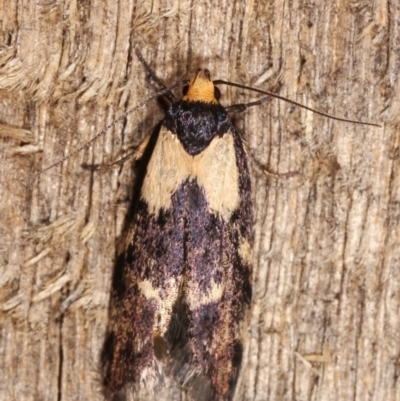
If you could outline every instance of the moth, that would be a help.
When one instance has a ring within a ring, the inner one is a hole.
[[[190,390],[194,400],[228,400],[232,398],[241,362],[251,296],[253,221],[250,179],[244,146],[226,111],[219,103],[219,91],[212,81],[208,70],[199,70],[184,90],[183,99],[175,103],[168,109],[157,134],[135,209],[125,249],[118,258],[113,279],[112,302],[109,331],[104,350],[104,381],[110,398],[129,385],[156,388],[163,380],[163,375],[170,375]]]
[[[188,389],[191,399],[197,401],[228,401],[233,398],[245,344],[252,292],[252,265],[253,219],[248,157],[242,138],[232,124],[227,110],[240,110],[266,102],[268,96],[251,103],[224,107],[219,103],[220,92],[216,84],[227,84],[282,99],[321,115],[342,121],[375,126],[380,125],[339,118],[312,109],[267,91],[221,80],[212,81],[208,70],[199,69],[192,80],[185,84],[183,98],[169,107],[164,118],[150,139],[146,137],[139,149],[138,155],[145,153],[149,158],[139,194],[123,248],[118,255],[113,277],[109,327],[102,355],[102,369],[107,399],[120,400],[127,388],[138,389],[143,386],[155,392],[161,387],[166,376],[174,378],[184,388]],[[137,51],[139,58],[156,81],[164,88],[114,121],[87,143],[65,158],[40,171],[35,177],[80,152],[117,123],[152,99],[182,85],[181,81],[166,89]]]
[[[216,83],[233,85],[281,98],[276,94],[220,80],[212,81],[208,70],[199,69],[192,80],[185,86],[183,98],[169,107],[153,140],[145,140],[142,148],[148,147],[150,155],[124,248],[118,257],[114,274],[109,329],[103,352],[103,377],[108,398],[118,397],[128,386],[134,389],[144,386],[153,391],[162,385],[165,376],[172,377],[187,390],[194,401],[230,401],[233,397],[244,350],[252,291],[252,263],[253,221],[251,189],[247,155],[243,141],[228,115],[228,109],[219,104],[220,92]],[[244,105],[235,105],[239,110],[265,102],[269,97]],[[352,121],[330,116],[312,109],[319,114],[343,121]],[[149,72],[150,69],[139,53],[139,57]]]

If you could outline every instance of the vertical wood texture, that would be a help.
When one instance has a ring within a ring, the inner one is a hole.
[[[400,4],[398,0],[324,1],[245,0],[197,1],[67,0],[1,0],[0,5],[0,159],[0,400],[103,400],[98,365],[105,332],[111,277],[117,243],[131,201],[136,169],[132,160],[112,168],[88,169],[82,165],[103,165],[117,160],[150,131],[163,115],[156,102],[148,104],[79,155],[40,176],[31,187],[29,182],[39,170],[71,152],[128,109],[156,91],[133,52],[137,45],[158,73],[169,84],[192,73],[200,66],[209,68],[213,77],[269,88],[281,82],[281,95],[339,116],[383,122],[383,129],[336,122],[276,100],[233,117],[258,160],[276,172],[300,171],[295,177],[284,179],[265,178],[253,165],[252,174],[255,214],[255,262],[252,324],[236,400],[400,401],[400,164],[399,139]],[[258,97],[221,86],[222,102],[226,105]],[[172,385],[160,399],[185,400],[185,395]]]

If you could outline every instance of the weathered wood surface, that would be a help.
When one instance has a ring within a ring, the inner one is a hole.
[[[142,139],[163,116],[155,101],[149,104],[77,156],[40,176],[30,188],[29,182],[40,169],[61,158],[96,134],[114,119],[155,91],[133,51],[137,45],[167,84],[191,75],[199,66],[208,67],[214,77],[269,88],[281,82],[281,95],[342,117],[382,122],[383,129],[336,122],[276,100],[235,117],[238,127],[258,160],[277,172],[300,171],[295,177],[284,179],[265,178],[253,165],[252,171],[255,213],[255,247],[254,298],[250,338],[235,400],[400,401],[400,174],[399,139],[400,3],[396,1],[285,1],[281,0],[183,1],[27,1],[4,1],[0,6],[1,33],[0,64],[0,240],[0,400],[103,400],[98,365],[106,327],[110,285],[116,246],[132,195],[135,169],[131,160],[116,168],[89,170],[81,165],[112,163]],[[224,105],[258,97],[221,86]],[[182,400],[186,397],[174,388],[160,399]]]

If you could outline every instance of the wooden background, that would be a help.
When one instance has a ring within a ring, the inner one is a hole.
[[[117,160],[149,132],[164,115],[155,101],[147,105],[79,155],[42,175],[30,186],[34,174],[84,143],[117,117],[156,91],[133,52],[136,46],[168,85],[193,73],[199,66],[209,68],[213,77],[269,88],[282,83],[281,95],[339,116],[383,123],[382,129],[333,121],[277,100],[233,117],[256,158],[275,172],[300,171],[295,177],[284,179],[265,178],[253,165],[252,174],[255,215],[255,245],[254,298],[249,341],[235,400],[400,401],[400,96],[400,4],[398,0],[285,1],[281,0],[164,1],[102,0],[3,0],[0,4],[0,297],[0,400],[103,400],[98,365],[106,327],[111,277],[117,243],[131,199],[136,169],[131,160],[111,168],[87,169],[83,165],[103,165]],[[221,86],[223,105],[258,98],[254,94]],[[173,387],[159,399],[184,400],[185,396]]]

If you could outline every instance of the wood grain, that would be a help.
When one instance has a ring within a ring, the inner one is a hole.
[[[299,171],[294,177],[278,179],[264,176],[254,165],[252,171],[255,214],[255,253],[254,296],[250,337],[235,400],[374,401],[400,400],[400,177],[399,128],[400,3],[396,0],[330,1],[239,0],[199,1],[60,0],[44,2],[18,0],[0,3],[0,88],[2,103],[0,110],[0,391],[0,400],[102,400],[99,359],[106,327],[111,278],[116,248],[132,197],[136,171],[133,160],[110,168],[83,168],[83,164],[103,166],[116,161],[153,129],[164,113],[154,101],[111,130],[88,149],[30,183],[36,172],[73,151],[120,115],[156,91],[134,53],[136,46],[167,84],[192,75],[199,67],[208,68],[214,77],[268,89],[282,83],[281,95],[339,116],[383,123],[382,129],[337,122],[276,100],[233,117],[257,160],[275,172]],[[220,86],[224,106],[257,98],[254,94]],[[188,399],[171,383],[159,399],[182,400]]]

